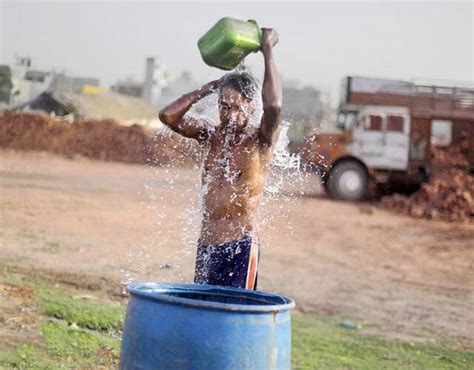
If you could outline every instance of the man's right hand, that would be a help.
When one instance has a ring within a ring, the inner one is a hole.
[[[218,89],[220,84],[220,80],[213,80],[202,86],[201,91],[204,93],[211,93],[217,89]]]
[[[185,117],[185,115],[193,105],[201,99],[213,93],[219,86],[219,80],[214,80],[204,85],[200,88],[182,96],[159,111],[159,117],[161,122],[169,127],[176,132],[186,137],[198,140],[203,140],[202,138],[207,136],[208,131],[211,126],[206,122],[189,117]]]

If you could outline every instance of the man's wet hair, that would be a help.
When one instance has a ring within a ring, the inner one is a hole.
[[[221,82],[220,86],[221,90],[225,87],[231,88],[238,92],[242,95],[248,100],[253,100],[257,93],[258,89],[258,83],[256,79],[251,74],[247,72],[241,73],[230,73],[225,75],[221,78]]]

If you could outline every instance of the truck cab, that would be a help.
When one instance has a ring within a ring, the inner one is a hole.
[[[366,196],[369,189],[369,182],[374,180],[379,183],[388,182],[395,172],[399,175],[408,171],[410,159],[410,144],[411,118],[409,110],[405,107],[379,106],[366,106],[358,111],[342,115],[345,119],[341,126],[344,131],[340,134],[335,134],[330,137],[320,135],[317,141],[320,158],[323,163],[321,170],[326,191],[335,198],[345,200],[361,200]]]
[[[383,170],[395,170],[404,171],[408,169],[409,153],[410,118],[409,109],[401,107],[367,106],[362,109],[357,116],[352,131],[352,139],[348,146],[348,150],[353,156],[358,158],[363,162],[366,167],[371,167]]]

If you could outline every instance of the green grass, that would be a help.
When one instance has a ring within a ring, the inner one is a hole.
[[[23,274],[17,273],[10,273],[5,275],[3,280],[9,284],[16,286],[26,286],[32,289],[35,295],[37,305],[39,306],[46,316],[66,321],[69,324],[75,324],[83,328],[102,331],[120,331],[123,326],[125,307],[118,303],[92,299],[85,299],[81,291],[63,286],[58,287],[55,281],[48,277],[40,276],[28,276],[26,279]]]
[[[34,296],[28,304],[35,309],[38,318],[36,325],[38,338],[33,342],[20,345],[12,344],[0,337],[0,369],[55,369],[99,368],[115,369],[118,365],[120,342],[120,331],[123,325],[125,308],[123,304],[114,303],[105,299],[93,299],[87,291],[77,289],[61,284],[49,277],[10,271],[8,265],[0,263],[0,282],[21,287],[29,287],[33,292]],[[292,355],[293,369],[300,370],[325,369],[388,369],[427,369],[431,370],[444,369],[471,369],[470,365],[474,363],[474,351],[467,351],[455,346],[455,342],[437,338],[435,344],[413,343],[364,334],[362,330],[350,330],[339,327],[340,320],[335,318],[320,318],[307,315],[293,314],[293,342]]]
[[[26,287],[31,289],[34,295],[29,305],[35,309],[40,315],[36,325],[40,342],[28,343],[16,347],[0,340],[0,369],[46,369],[50,370],[63,369],[94,369],[100,367],[110,369],[117,368],[120,345],[120,331],[123,325],[124,311],[125,307],[120,304],[102,300],[97,300],[83,291],[58,284],[51,278],[44,276],[31,276],[24,273],[11,271],[8,266],[0,263],[0,282],[19,287]]]
[[[81,367],[88,366],[110,365],[118,359],[120,346],[120,342],[119,338],[109,338],[104,336],[99,333],[81,331],[83,330],[72,329],[61,323],[49,322],[42,325],[41,329],[42,335],[46,344],[47,352],[51,357],[56,358],[59,363],[63,362],[76,366],[80,365]]]
[[[52,359],[48,359],[41,349],[35,346],[27,344],[24,344],[12,352],[0,351],[0,369],[33,369],[40,370],[61,369],[57,362]]]
[[[122,329],[124,317],[124,307],[118,304],[106,302],[98,302],[90,300],[80,299],[74,299],[70,291],[56,288],[41,288],[36,290],[40,301],[40,306],[44,311],[47,316],[64,320],[70,324],[76,324],[80,327],[93,330],[108,331],[114,330],[118,331]]]
[[[97,368],[101,366],[109,369],[116,368],[119,356],[120,342],[118,338],[109,338],[97,333],[68,328],[64,323],[47,322],[40,325],[41,335],[45,344],[44,346],[26,345],[22,345],[13,352],[0,354],[0,369],[32,369],[43,370]]]
[[[294,315],[292,324],[293,330],[293,348],[292,357],[294,369],[415,369],[469,369],[474,363],[474,351],[465,351],[442,345],[429,345],[396,340],[392,340],[370,335],[365,335],[357,331],[348,330],[338,326],[334,320],[327,320],[301,315]]]

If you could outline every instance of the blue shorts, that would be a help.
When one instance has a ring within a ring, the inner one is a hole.
[[[197,251],[196,264],[194,282],[198,284],[215,285],[232,287],[255,290],[257,285],[257,274],[259,258],[259,243],[250,236],[244,236],[242,239],[218,245],[199,245]]]

